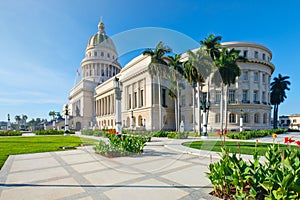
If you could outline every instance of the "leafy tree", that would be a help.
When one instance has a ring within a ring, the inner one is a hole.
[[[280,104],[284,102],[284,101],[287,97],[286,94],[286,90],[290,90],[289,85],[291,85],[290,81],[288,79],[291,77],[287,76],[283,76],[280,74],[279,73],[278,77],[274,77],[273,80],[270,85],[271,87],[271,95],[270,93],[271,98],[270,100],[272,105],[274,105],[273,112],[273,128],[275,129],[279,128],[277,127],[278,113],[278,108]]]
[[[167,67],[167,64],[165,60],[165,54],[171,52],[171,50],[169,47],[165,46],[164,45],[162,41],[160,41],[156,46],[156,47],[154,50],[150,49],[146,49],[143,53],[143,55],[147,55],[151,57],[151,61],[148,66],[148,72],[151,76],[152,80],[156,75],[159,89],[158,91],[159,99],[158,97],[159,103],[159,129],[162,129],[162,121],[161,116],[162,118],[161,97],[161,89],[160,78],[166,74]]]
[[[26,122],[28,118],[27,115],[23,114],[25,115],[22,115],[22,121],[23,119],[25,124],[24,125],[26,130]]]

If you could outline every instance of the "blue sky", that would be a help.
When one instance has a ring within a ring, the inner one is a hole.
[[[300,81],[298,77],[300,70],[298,59],[298,52],[300,41],[299,11],[300,1],[267,1],[257,0],[247,1],[233,0],[229,1],[221,0],[210,1],[198,0],[183,1],[177,0],[153,1],[135,0],[129,1],[115,0],[42,0],[0,0],[0,121],[7,120],[8,112],[12,116],[25,114],[30,118],[49,118],[48,114],[50,110],[61,111],[62,105],[67,103],[69,91],[73,87],[76,73],[76,68],[80,68],[80,63],[83,58],[87,41],[91,35],[97,33],[97,25],[102,15],[106,28],[106,33],[111,36],[133,29],[148,27],[158,27],[175,31],[186,35],[198,43],[212,32],[223,37],[223,41],[243,41],[256,42],[266,46],[274,53],[272,61],[275,65],[276,69],[273,75],[281,74],[290,76],[291,90],[287,94],[288,98],[279,108],[280,114],[300,113],[298,105],[300,94],[299,89]],[[120,64],[124,64],[128,59],[122,59]]]

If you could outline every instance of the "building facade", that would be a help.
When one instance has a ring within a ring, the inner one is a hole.
[[[104,33],[104,25],[101,21],[98,26],[98,33],[89,39],[85,52],[86,56],[81,63],[82,73],[82,80],[71,90],[70,95],[71,118],[70,125],[71,128],[82,129],[94,127],[97,128],[115,128],[116,121],[114,77],[117,77],[122,83],[122,98],[121,102],[122,128],[141,130],[157,130],[161,129],[172,130],[176,129],[175,120],[175,100],[168,95],[168,91],[170,87],[170,81],[167,76],[157,77],[151,77],[147,70],[151,59],[150,57],[141,55],[135,58],[122,68],[117,61],[118,56],[114,42]],[[240,50],[240,54],[249,60],[244,63],[238,63],[241,70],[241,76],[237,78],[236,83],[230,86],[228,92],[228,103],[227,122],[227,129],[231,131],[238,131],[240,127],[240,117],[242,116],[243,125],[243,129],[262,129],[271,128],[270,82],[271,76],[275,68],[271,62],[272,56],[272,52],[267,48],[259,44],[246,42],[228,42],[222,44],[224,47],[233,48]],[[180,106],[179,115],[179,120],[184,126],[184,130],[189,131],[197,131],[198,111],[199,107],[196,103],[199,96],[192,86],[182,79],[179,101]],[[220,116],[221,88],[209,80],[200,93],[200,98],[204,99],[208,98],[209,105],[207,121],[208,131],[214,131],[221,128]],[[201,125],[206,114],[201,109]],[[183,58],[188,57],[184,53]],[[196,99],[193,98],[194,91]]]
[[[288,128],[294,130],[298,130],[299,132],[300,128],[300,114],[292,114],[290,115],[285,115],[279,116],[279,127],[284,128]]]

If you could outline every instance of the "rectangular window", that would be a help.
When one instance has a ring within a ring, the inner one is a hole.
[[[131,109],[131,94],[129,94],[128,97],[128,109]]]
[[[134,108],[138,107],[137,106],[137,92],[134,92]]]
[[[202,95],[202,100],[203,102],[207,100],[207,92],[203,92]]]
[[[257,60],[258,58],[258,51],[255,51],[254,54],[254,56]]]
[[[246,81],[248,80],[248,71],[244,71],[243,74],[243,80]]]
[[[259,78],[258,73],[258,72],[254,72],[254,81],[258,82],[258,76]]]
[[[94,52],[94,56],[97,56],[97,52]]]
[[[265,92],[262,92],[262,100],[265,105],[266,103]]]
[[[265,53],[262,54],[262,59],[265,60]]]
[[[297,120],[295,119],[293,119],[293,123],[297,123]]]
[[[265,75],[266,74],[262,74],[262,82],[265,83],[266,82],[265,78],[266,80]]]
[[[182,96],[181,97],[181,106],[184,106],[182,107],[186,106],[186,99],[184,95]]]
[[[243,57],[247,58],[248,56],[248,52],[249,51],[245,50],[243,52]]]
[[[229,103],[235,103],[235,90],[229,90]]]
[[[140,105],[142,108],[144,105],[144,90],[141,90],[140,93],[140,102],[141,100]]]
[[[166,89],[162,89],[162,106],[165,107],[166,107]]]
[[[258,101],[258,91],[254,91],[253,94],[253,99],[254,103],[257,103]]]
[[[221,100],[221,91],[216,91],[216,93],[215,100],[216,98],[215,103],[219,104]]]
[[[247,103],[248,99],[248,90],[243,90],[242,97],[242,101],[243,103]]]

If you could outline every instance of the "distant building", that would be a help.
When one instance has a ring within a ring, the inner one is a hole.
[[[300,114],[292,114],[290,115],[285,115],[279,116],[279,127],[284,128],[289,128],[293,130],[300,130]]]
[[[89,39],[85,52],[85,57],[81,63],[82,75],[82,80],[75,85],[71,90],[69,98],[70,116],[70,128],[78,129],[85,129],[93,127],[98,128],[115,128],[115,93],[113,81],[115,75],[123,83],[122,102],[122,126],[129,129],[133,120],[134,129],[156,130],[160,128],[159,123],[159,97],[158,86],[156,78],[151,78],[148,72],[148,66],[150,62],[150,57],[139,55],[122,68],[117,61],[118,56],[116,48],[113,42],[105,33],[104,29],[104,25],[101,21],[98,26],[98,33],[94,35]],[[238,131],[240,126],[240,118],[243,114],[243,129],[264,129],[271,128],[270,82],[275,66],[271,63],[272,53],[268,48],[259,44],[247,42],[227,42],[222,44],[224,47],[233,48],[240,50],[240,55],[247,58],[249,62],[243,63],[238,63],[241,70],[241,76],[237,78],[236,84],[232,84],[229,88],[228,95],[228,130],[234,131]],[[198,105],[195,106],[197,111],[193,112],[193,90],[191,86],[184,81],[182,81],[183,88],[180,93],[180,120],[184,125],[184,129],[188,131],[197,130],[197,123],[192,123],[198,121]],[[221,88],[213,83],[204,85],[201,100],[209,95],[210,104],[208,122],[208,131],[214,131],[220,128],[220,104]],[[166,76],[161,79],[161,96],[162,114],[161,118],[162,128],[168,130],[175,130],[175,105],[174,100],[167,94],[170,87],[170,81]],[[203,111],[201,111],[201,124],[203,124]],[[188,58],[186,54],[183,54],[184,59]]]

